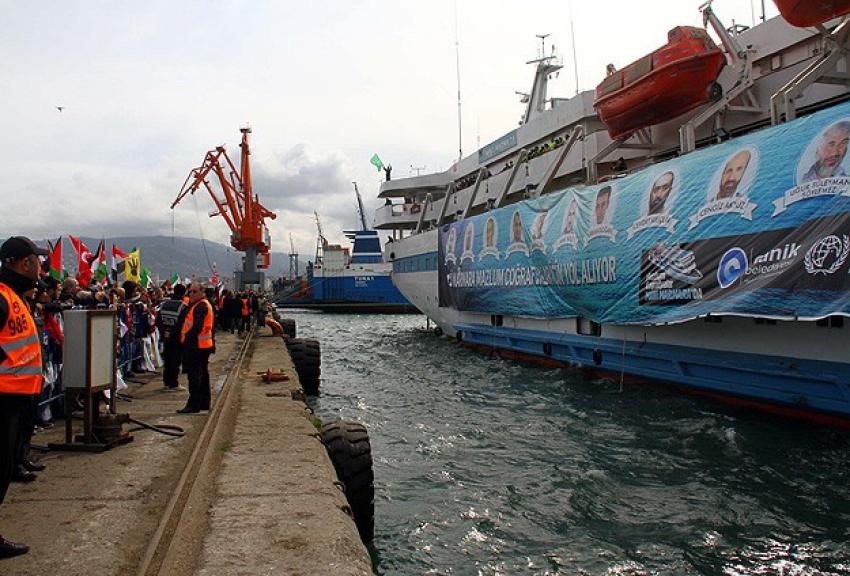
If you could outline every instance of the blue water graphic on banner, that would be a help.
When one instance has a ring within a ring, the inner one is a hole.
[[[850,102],[783,125],[769,128],[643,170],[631,176],[588,187],[566,189],[485,213],[440,228],[438,249],[440,305],[466,311],[547,318],[581,316],[598,322],[651,324],[681,321],[708,314],[730,314],[783,319],[803,319],[850,313],[850,161],[846,154],[850,132]]]

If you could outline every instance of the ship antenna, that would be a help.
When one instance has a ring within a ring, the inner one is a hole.
[[[536,37],[538,37],[541,41],[541,48],[539,58],[542,58],[541,59],[545,57],[545,39],[550,35],[548,34],[537,34]]]
[[[572,1],[569,2],[571,36],[574,67],[576,90],[576,95],[580,94],[579,93],[579,79],[577,59],[576,46],[574,28],[574,24],[572,8]]]
[[[462,159],[463,155],[462,150],[462,122],[461,99],[460,69],[459,60],[459,33],[457,7],[457,1],[455,0],[454,6],[455,24],[455,37],[456,59],[457,94],[458,120],[458,152],[459,150],[458,162]]]

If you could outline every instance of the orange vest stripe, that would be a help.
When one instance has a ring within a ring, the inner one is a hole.
[[[198,336],[198,349],[205,349],[212,348],[213,344],[213,311],[212,306],[205,298],[192,305],[192,306],[187,314],[182,327],[180,340],[181,344],[185,344],[186,334],[193,328],[194,312],[195,307],[202,303],[207,306],[207,314],[204,319],[204,323]]]
[[[8,318],[6,323],[0,327],[0,345],[7,357],[0,365],[0,393],[36,395],[41,392],[43,377],[41,347],[35,322],[26,303],[7,285],[0,283],[0,293],[5,299],[8,305]]]
[[[249,314],[249,299],[247,298],[242,298],[241,300],[242,304],[242,308],[241,313],[242,316],[248,316]]]

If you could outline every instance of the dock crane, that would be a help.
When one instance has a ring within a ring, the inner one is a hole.
[[[248,285],[263,285],[263,273],[258,270],[268,268],[270,264],[270,237],[264,218],[275,219],[277,215],[263,206],[253,192],[249,159],[250,153],[248,139],[251,129],[247,127],[239,129],[242,135],[241,145],[241,164],[238,172],[222,145],[207,152],[201,167],[192,169],[171,206],[172,211],[177,204],[189,194],[193,194],[202,186],[207,190],[217,208],[209,213],[209,217],[222,216],[231,231],[231,244],[235,249],[244,253],[242,271],[236,271],[236,288],[241,291]],[[208,178],[212,174],[217,177],[223,198],[216,191]]]
[[[296,251],[292,234],[291,232],[289,235],[290,242],[289,265],[289,276],[290,280],[295,280],[299,275],[299,255]]]

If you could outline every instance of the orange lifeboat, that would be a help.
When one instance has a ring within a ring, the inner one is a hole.
[[[850,0],[774,0],[783,18],[792,25],[799,27],[809,27],[824,23],[834,18],[850,13]]]
[[[613,72],[596,87],[594,106],[613,140],[623,138],[635,131],[673,118],[704,103],[720,93],[714,83],[725,62],[725,56],[704,30],[700,28],[680,26],[672,29],[668,34],[668,44],[618,71]]]

